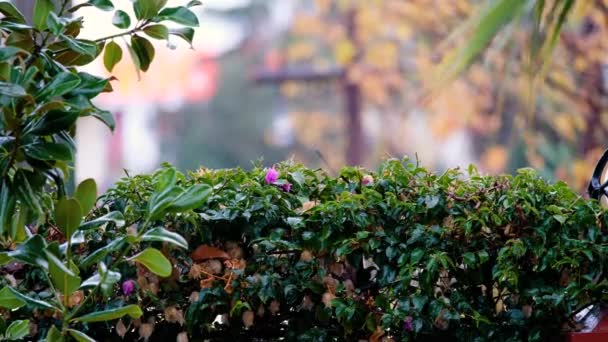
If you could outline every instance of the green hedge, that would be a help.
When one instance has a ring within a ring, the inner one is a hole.
[[[201,183],[211,186],[213,192],[204,205],[185,213],[169,214],[156,222],[187,237],[190,252],[167,248],[163,249],[175,265],[173,277],[159,280],[142,269],[122,269],[123,278],[137,279],[138,295],[127,299],[163,311],[165,307],[176,312],[192,340],[239,338],[318,340],[438,340],[484,341],[553,340],[564,330],[577,329],[571,318],[581,308],[600,301],[605,292],[606,215],[596,202],[583,199],[562,183],[549,184],[528,168],[512,176],[482,176],[472,167],[466,175],[455,169],[436,175],[406,160],[388,160],[374,174],[358,168],[345,168],[335,177],[288,162],[267,170],[259,166],[248,172],[240,169],[200,170],[187,176],[178,174],[176,184],[186,187]],[[99,216],[113,210],[122,211],[129,228],[99,230],[86,247],[93,250],[138,227],[145,218],[155,186],[172,168],[166,167],[154,175],[125,178],[102,197],[103,206],[94,213]]]

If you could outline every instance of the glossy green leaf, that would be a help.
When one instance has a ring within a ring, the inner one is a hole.
[[[27,23],[26,22],[24,15],[12,4],[11,3],[6,1],[2,1],[1,3],[0,1],[0,13],[1,13],[5,16],[2,20],[8,20],[23,24]]]
[[[145,72],[149,69],[150,64],[154,58],[155,52],[153,45],[146,39],[136,35],[131,36],[131,46],[134,52],[138,57],[140,69]]]
[[[97,186],[95,180],[90,178],[83,181],[78,185],[74,194],[74,198],[78,201],[81,207],[82,211],[84,215],[88,214],[94,206],[96,202],[97,198]]]
[[[142,264],[147,268],[153,273],[158,275],[161,277],[167,277],[171,275],[172,271],[172,266],[170,262],[161,252],[156,249],[152,248],[146,248],[145,250],[135,255],[127,260],[138,262]]]
[[[98,55],[99,51],[98,47],[96,43],[91,41],[76,39],[66,35],[61,35],[61,37],[66,44],[67,44],[70,49],[78,53],[92,57],[96,57]]]
[[[7,180],[3,180],[0,184],[0,203],[3,203],[0,206],[0,235],[4,235],[6,232],[6,227],[8,226],[8,222],[13,212],[15,205],[15,197],[12,189]]]
[[[74,232],[78,229],[82,220],[82,211],[81,206],[77,200],[72,198],[71,199],[63,198],[56,203],[55,208],[55,212],[54,217],[57,225],[65,236],[72,236]]]
[[[48,265],[44,251],[46,244],[42,236],[38,235],[34,235],[23,243],[18,245],[16,249],[7,253],[7,256],[31,265],[36,265],[46,269]]]
[[[41,160],[52,160],[71,161],[73,158],[72,152],[69,147],[64,144],[56,143],[34,143],[23,146],[26,155],[34,159]]]
[[[76,341],[81,342],[96,342],[96,340],[90,337],[84,333],[80,331],[72,329],[67,329],[68,332]]]
[[[103,247],[97,249],[86,257],[80,263],[81,266],[86,268],[99,262],[108,254],[117,250],[126,244],[127,238],[121,238],[114,240]]]
[[[52,0],[36,0],[34,7],[33,24],[37,29],[42,30],[46,28],[47,17],[48,17],[51,11],[55,11],[55,7]]]
[[[78,112],[72,111],[51,110],[41,117],[39,120],[35,121],[29,133],[40,135],[49,135],[57,133],[66,130],[70,129],[79,117]]]
[[[27,171],[20,169],[15,174],[13,181],[13,188],[18,200],[36,213],[41,213],[42,209],[39,202],[39,198],[37,194],[32,187],[28,178],[26,174]]]
[[[130,27],[131,25],[131,20],[128,14],[125,12],[121,10],[116,10],[112,19],[112,24],[117,27],[122,29],[126,29]]]
[[[57,329],[55,325],[52,325],[47,334],[45,342],[65,342],[65,338],[58,329]]]
[[[163,25],[159,24],[155,25],[146,26],[143,30],[144,32],[145,33],[152,38],[164,40],[168,38],[169,34],[169,31],[167,27]]]
[[[146,19],[150,19],[156,16],[161,9],[167,2],[167,0],[135,0],[133,5],[134,11],[138,20]]]
[[[194,13],[186,7],[181,6],[177,7],[167,8],[163,9],[155,19],[159,21],[164,21],[166,20],[175,22],[183,25],[190,26],[198,26],[199,24],[198,19]]]
[[[114,9],[114,6],[110,0],[89,0],[87,3],[100,9],[106,11],[110,11]]]
[[[0,290],[0,307],[5,308],[11,310],[19,308],[26,305],[26,301],[25,301],[18,297],[14,295],[14,294],[10,289],[10,287],[6,286]]]
[[[23,50],[17,47],[13,46],[7,46],[3,47],[0,47],[0,62],[5,61],[13,57],[18,53],[23,51]]]
[[[146,232],[141,238],[142,241],[154,241],[165,242],[170,243],[179,247],[186,249],[188,248],[188,244],[186,240],[179,234],[174,232],[169,231],[161,227],[157,227]]]
[[[179,195],[168,208],[167,210],[173,212],[181,212],[190,210],[198,208],[202,206],[207,200],[212,193],[212,187],[206,184],[197,184],[192,186]]]
[[[50,12],[48,17],[47,18],[46,24],[48,28],[51,32],[52,33],[57,36],[61,34],[67,24],[67,21],[63,18],[59,18],[54,12]]]
[[[112,222],[118,227],[123,227],[125,223],[125,220],[122,213],[118,211],[114,211],[102,216],[97,218],[93,220],[87,222],[83,224],[78,228],[81,230],[88,230],[96,228],[108,223]]]
[[[187,27],[183,27],[185,28],[173,28],[169,30],[169,34],[177,36],[183,39],[189,43],[191,46],[193,41],[194,33],[194,29]]]
[[[191,7],[198,6],[202,5],[202,2],[198,0],[193,0],[189,1],[186,7]]]
[[[121,48],[118,44],[112,41],[106,45],[104,55],[104,64],[107,70],[111,73],[116,64],[118,64],[122,59],[123,53]]]
[[[81,284],[81,288],[93,287],[100,286],[103,293],[108,293],[113,290],[115,284],[120,281],[122,275],[118,272],[108,270],[106,265],[102,262],[99,262],[98,272],[86,280]]]
[[[102,122],[109,128],[113,131],[115,128],[115,121],[112,113],[108,111],[98,111],[100,110],[93,112],[91,115],[96,118]]]
[[[62,293],[67,300],[67,297],[79,288],[81,280],[79,277],[64,264],[53,254],[47,251],[46,254],[49,266],[49,272],[54,285],[56,289]]]
[[[139,78],[140,77],[139,73],[141,69],[141,63],[139,59],[139,57],[132,46],[129,44],[127,44],[127,48],[132,61]]]
[[[14,97],[22,97],[27,95],[27,93],[24,88],[19,85],[0,81],[0,94],[5,96]]]
[[[127,315],[134,319],[140,318],[143,314],[142,310],[136,305],[128,305],[123,307],[107,310],[99,311],[79,317],[72,319],[75,321],[84,323],[99,322],[109,321],[120,318]]]
[[[33,308],[48,309],[55,311],[58,309],[46,301],[45,301],[32,298],[19,292],[19,291],[9,286],[7,286],[0,291],[0,306],[4,303],[8,304],[8,305],[16,303],[14,298],[10,300],[11,296],[22,302],[29,307]],[[6,299],[6,303],[1,301]]]
[[[6,339],[11,341],[16,340],[20,340],[24,338],[29,335],[29,320],[16,320],[11,323],[6,329],[4,336]]]
[[[54,97],[63,95],[69,92],[77,87],[81,82],[80,78],[76,74],[69,72],[61,72],[53,78],[53,80],[46,85],[36,96],[36,99],[39,101]]]

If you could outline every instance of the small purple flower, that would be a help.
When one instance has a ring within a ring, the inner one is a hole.
[[[291,183],[286,183],[281,185],[280,184],[281,189],[286,192],[290,192],[292,185]]]
[[[407,331],[413,331],[413,327],[412,322],[413,320],[411,316],[407,316],[404,321],[404,329]]]
[[[124,295],[129,296],[134,292],[136,285],[135,281],[131,280],[126,280],[122,285],[122,290],[124,294]]]
[[[273,167],[266,169],[265,182],[269,184],[273,184],[277,181],[279,176],[279,172]]]

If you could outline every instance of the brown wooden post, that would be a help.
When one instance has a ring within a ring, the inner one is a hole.
[[[360,87],[357,83],[349,82],[347,73],[345,72],[342,79],[345,99],[345,119],[347,123],[346,128],[347,143],[346,150],[346,161],[350,166],[361,165],[364,147],[364,143],[362,119],[362,100]],[[346,25],[348,37],[353,44],[357,44],[356,29],[356,11],[353,10],[348,13],[346,20]],[[359,56],[355,56],[354,63],[359,58]]]

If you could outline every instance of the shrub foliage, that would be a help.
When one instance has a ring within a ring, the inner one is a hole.
[[[287,162],[269,170],[258,167],[249,172],[239,169],[205,170],[175,177],[175,183],[166,188],[208,186],[213,190],[207,202],[191,211],[159,217],[155,223],[188,237],[190,250],[162,249],[175,266],[171,278],[151,277],[141,268],[127,275],[138,281],[138,296],[127,301],[153,303],[157,310],[174,309],[191,338],[297,339],[302,340],[420,340],[505,341],[554,339],[564,330],[578,329],[572,317],[581,309],[602,299],[607,283],[603,276],[606,252],[606,215],[597,203],[577,196],[563,183],[549,184],[528,168],[513,176],[481,176],[471,167],[467,176],[453,169],[438,176],[406,160],[388,160],[374,174],[358,168],[344,168],[337,177]],[[174,170],[168,166],[154,175],[125,178],[102,198],[103,206],[96,210],[96,216],[119,210],[129,224],[117,229],[110,223],[85,245],[83,256],[100,245],[111,246],[131,229],[138,230],[145,221],[160,177]]]

